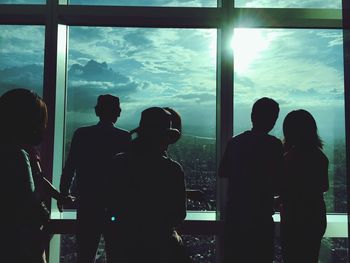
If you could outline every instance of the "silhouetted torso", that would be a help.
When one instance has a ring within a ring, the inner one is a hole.
[[[282,143],[276,138],[267,134],[254,131],[247,131],[232,138],[228,144],[221,164],[222,176],[228,177],[228,197],[225,215],[225,251],[224,262],[229,263],[233,262],[240,263],[272,263],[274,255],[273,249],[274,245],[274,223],[272,217],[274,210],[274,196],[279,192],[279,183],[283,168],[283,150]]]
[[[283,200],[285,212],[292,212],[303,217],[305,212],[314,213],[320,210],[324,205],[323,193],[327,191],[329,186],[328,179],[328,159],[321,150],[315,147],[309,148],[302,148],[294,147],[284,155],[286,168],[283,180]]]
[[[107,259],[109,258],[110,233],[106,229],[106,201],[105,197],[106,189],[106,180],[110,163],[114,155],[127,150],[131,141],[131,136],[129,132],[115,127],[112,122],[106,123],[101,121],[96,125],[80,128],[75,131],[72,141],[70,152],[64,168],[61,180],[61,192],[67,192],[75,174],[75,182],[77,189],[77,216],[78,228],[77,233],[78,255],[78,263],[86,263],[95,262],[95,256],[100,239],[101,234],[103,233],[106,245]],[[113,174],[118,177],[118,173]]]
[[[227,216],[228,220],[233,219],[240,215],[247,217],[269,217],[274,213],[273,204],[273,197],[278,191],[278,182],[282,172],[283,164],[283,151],[281,142],[276,138],[267,134],[259,134],[252,131],[247,131],[234,137],[228,144],[223,161],[223,166],[229,178],[229,190],[227,210]]]
[[[328,189],[328,159],[320,149],[316,147],[294,147],[285,154],[285,161],[286,171],[283,179],[282,198],[283,210],[281,216],[281,226],[282,248],[284,259],[286,263],[314,263],[318,262],[318,257],[321,240],[326,228],[326,208],[323,195]]]
[[[123,152],[128,149],[131,139],[130,133],[124,130],[114,127],[112,123],[106,123],[100,122],[96,125],[80,128],[75,131],[72,141],[70,152],[62,175],[61,184],[61,188],[68,189],[75,172],[76,174],[76,183],[79,201],[79,205],[85,202],[92,201],[97,204],[99,204],[99,198],[103,197],[105,185],[104,186],[106,171],[106,167],[114,155],[118,153]]]
[[[116,217],[116,224],[120,225],[125,237],[124,244],[131,257],[129,262],[172,262],[172,258],[166,258],[172,255],[169,251],[170,247],[169,242],[172,242],[173,229],[183,221],[186,215],[186,199],[184,178],[184,174],[181,166],[176,162],[165,156],[162,152],[158,152],[151,148],[146,148],[137,138],[132,145],[131,151],[125,154],[121,154],[116,157],[113,164],[116,168],[111,170],[123,176],[123,181],[118,180],[113,181],[113,177],[109,184],[110,186],[110,208]]]

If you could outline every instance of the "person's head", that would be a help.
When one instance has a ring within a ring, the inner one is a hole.
[[[96,115],[100,118],[101,121],[103,121],[115,123],[120,115],[121,111],[120,105],[119,98],[115,96],[108,94],[104,94],[106,95],[100,95],[97,100],[97,104],[95,107],[95,111]]]
[[[267,133],[271,131],[275,124],[279,114],[279,104],[274,100],[270,98],[264,97],[259,99],[253,104],[251,115],[251,120],[253,125],[253,129],[258,131],[260,132]]]
[[[298,109],[300,110],[295,110],[288,113],[283,122],[283,126],[284,142],[287,148],[294,146],[303,146],[301,147],[310,146],[315,146],[321,148],[324,146],[318,134],[316,122],[311,113],[302,109]]]
[[[180,138],[182,133],[182,122],[180,114],[172,108],[168,107],[164,107],[165,110],[168,111],[171,115],[171,127],[178,130],[180,132],[177,134],[172,134],[172,137],[169,138],[169,144],[173,144],[177,142]]]
[[[38,145],[42,140],[45,128],[46,128],[48,119],[47,107],[44,101],[35,92],[25,89],[20,88],[11,90],[3,94],[0,99],[0,118],[2,139],[10,143],[23,146],[24,145]]]
[[[153,147],[161,151],[165,150],[169,144],[170,139],[180,135],[180,132],[176,129],[172,128],[171,121],[171,113],[163,108],[159,107],[151,107],[142,111],[140,120],[139,125],[134,131],[136,131],[139,139],[148,144],[152,144]]]

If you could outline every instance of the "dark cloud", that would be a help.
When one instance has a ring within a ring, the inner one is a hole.
[[[21,87],[24,88],[31,89],[35,91],[40,94],[42,94],[43,80],[43,65],[32,64],[19,67],[13,67],[7,68],[0,70],[0,93],[3,93],[8,90]]]
[[[80,80],[91,81],[112,82],[117,84],[122,83],[126,83],[130,81],[129,78],[119,73],[114,71],[108,67],[107,62],[99,63],[94,60],[90,60],[85,66],[78,64],[73,64],[69,70],[69,81]]]
[[[74,111],[85,112],[90,111],[95,105],[98,96],[102,94],[112,94],[121,98],[125,98],[134,93],[139,89],[143,87],[143,83],[140,83],[133,81],[128,77],[109,68],[106,62],[100,63],[94,60],[90,60],[86,65],[73,64],[69,70],[68,75],[68,111]]]

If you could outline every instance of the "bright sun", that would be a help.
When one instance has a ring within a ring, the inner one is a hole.
[[[231,43],[234,53],[234,66],[235,72],[240,73],[245,73],[248,69],[250,64],[259,56],[260,52],[267,48],[269,44],[269,40],[262,35],[261,29],[250,29],[238,28],[234,30],[234,35]]]

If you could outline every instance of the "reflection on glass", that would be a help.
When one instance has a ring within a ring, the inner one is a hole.
[[[217,7],[217,0],[190,0],[186,1],[180,0],[128,0],[121,0],[117,1],[111,0],[70,0],[68,4],[77,5],[102,5],[125,6],[157,6],[180,7]]]
[[[34,90],[40,95],[42,95],[43,85],[43,71],[44,49],[44,26],[14,26],[0,25],[0,32],[0,95],[9,90],[20,87]]]
[[[235,29],[232,44],[234,51],[234,77],[234,135],[251,128],[250,117],[251,107],[255,100],[264,96],[271,97],[278,101],[281,109],[279,118],[272,133],[283,140],[282,129],[282,122],[287,113],[292,110],[303,108],[311,112],[316,119],[320,135],[324,142],[324,150],[330,161],[329,171],[330,189],[326,195],[327,208],[328,212],[346,212],[347,193],[346,188],[345,135],[343,56],[342,32],[338,30],[298,29]]]
[[[72,134],[75,129],[83,125],[89,125],[98,122],[94,112],[97,96],[101,94],[110,93],[120,97],[122,112],[116,126],[129,130],[138,126],[141,111],[146,108],[152,106],[170,107],[179,112],[182,118],[183,134],[178,143],[170,147],[169,153],[173,158],[181,163],[185,171],[186,183],[188,187],[199,189],[205,192],[205,200],[201,202],[195,201],[189,203],[188,209],[206,209],[215,210],[215,180],[216,163],[215,158],[216,62],[216,31],[205,29],[182,29],[118,28],[70,27],[69,41],[68,90],[67,98],[66,153],[69,149]]]
[[[45,4],[46,2],[46,0],[0,0],[0,4]]]
[[[263,8],[303,8],[334,9],[341,9],[342,5],[342,0],[302,0],[298,1],[288,0],[233,0],[235,7],[240,7]]]

